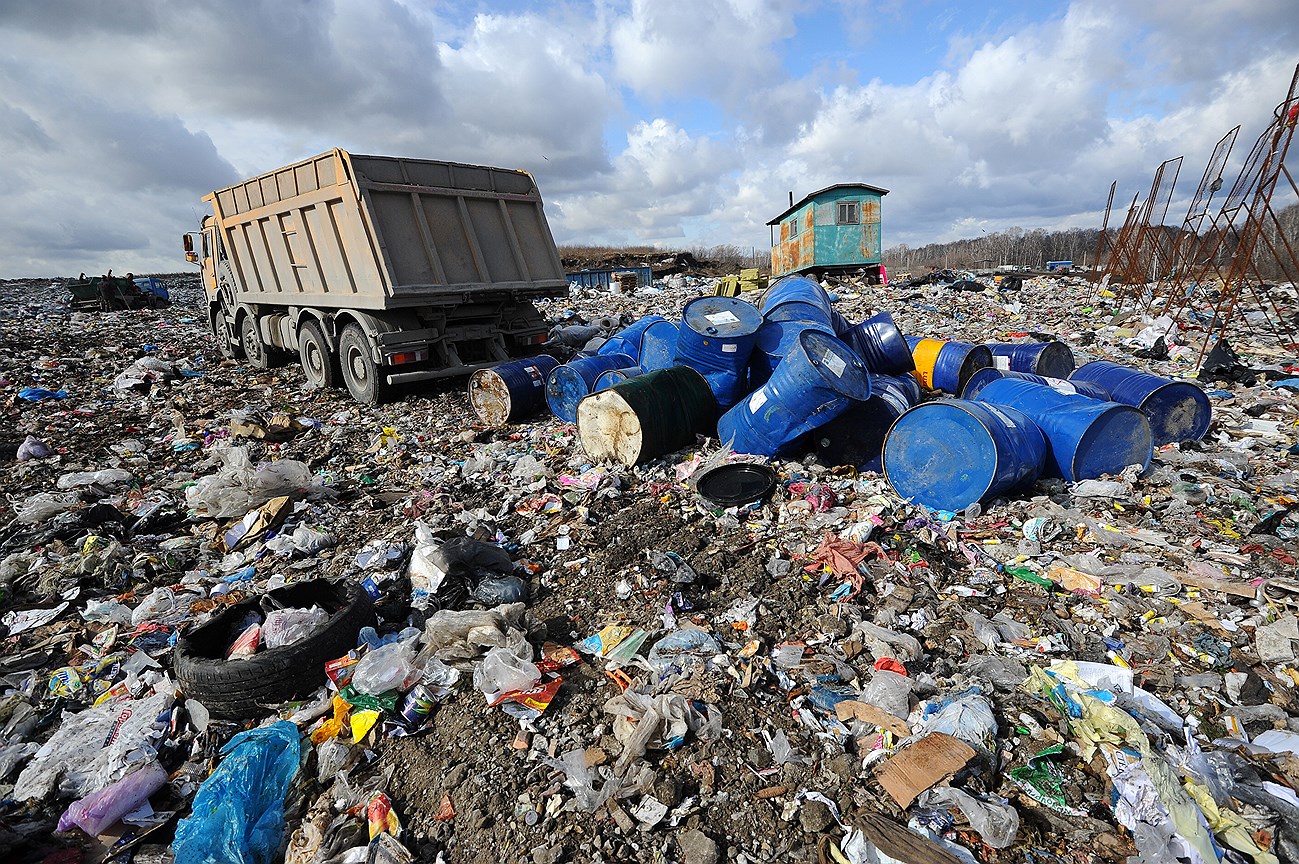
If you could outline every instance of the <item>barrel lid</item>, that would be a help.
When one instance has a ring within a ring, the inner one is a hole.
[[[871,395],[870,375],[855,352],[839,339],[818,330],[808,330],[800,334],[799,340],[804,352],[827,384],[840,394],[861,401],[869,399]]]
[[[710,469],[700,476],[696,483],[696,491],[707,500],[724,507],[737,506],[765,498],[774,489],[777,479],[776,472],[767,465],[748,463],[728,463]]]
[[[762,315],[754,305],[743,299],[721,296],[708,296],[698,298],[687,303],[683,311],[683,321],[690,329],[699,334],[721,338],[748,336],[756,333],[763,322]]]

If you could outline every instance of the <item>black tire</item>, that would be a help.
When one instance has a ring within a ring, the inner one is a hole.
[[[223,660],[223,655],[238,633],[233,632],[247,612],[259,609],[260,598],[247,600],[228,608],[177,640],[174,655],[174,671],[185,695],[198,700],[217,719],[247,719],[266,715],[270,706],[309,695],[326,681],[325,662],[342,656],[355,647],[360,628],[376,623],[371,598],[356,584],[336,584],[320,579],[294,584],[270,592],[269,596],[287,606],[306,608],[316,603],[332,613],[325,626],[302,642],[260,652],[248,659]]]
[[[244,359],[243,355],[242,346],[236,343],[232,345],[228,338],[229,330],[229,325],[224,304],[218,303],[212,310],[212,330],[222,357],[229,359],[240,360]]]
[[[272,368],[271,351],[261,338],[256,325],[256,317],[252,314],[245,314],[240,320],[239,332],[240,336],[240,344],[248,364],[256,369],[263,370]]]
[[[390,398],[392,389],[386,380],[381,369],[371,357],[368,341],[361,327],[353,322],[345,326],[340,336],[338,353],[343,379],[351,395],[359,402],[372,405],[381,404]]]
[[[341,371],[337,357],[331,350],[320,326],[315,321],[307,321],[301,325],[298,336],[299,358],[307,379],[313,385],[323,388],[336,388],[340,386]]]

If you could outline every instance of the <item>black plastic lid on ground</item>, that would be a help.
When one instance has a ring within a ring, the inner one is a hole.
[[[714,503],[725,507],[736,506],[765,498],[774,488],[777,478],[775,471],[767,465],[745,463],[729,463],[712,468],[700,476],[696,484],[696,490],[703,497]]]

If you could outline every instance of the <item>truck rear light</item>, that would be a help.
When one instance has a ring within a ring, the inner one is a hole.
[[[429,353],[427,349],[404,352],[388,355],[387,360],[390,365],[400,365],[422,361],[428,359]]]
[[[527,337],[525,339],[521,340],[523,344],[530,345],[536,345],[543,344],[547,339],[547,335],[543,333]]]

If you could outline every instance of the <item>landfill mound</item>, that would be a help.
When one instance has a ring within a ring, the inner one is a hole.
[[[297,365],[260,372],[221,357],[209,336],[197,277],[163,277],[171,309],[85,313],[69,309],[65,279],[0,281],[5,475],[1,523],[0,845],[8,861],[769,862],[1299,861],[1299,616],[1295,349],[1250,331],[1201,378],[1215,419],[1205,438],[1157,447],[1148,468],[1070,483],[1054,477],[953,513],[905,502],[881,474],[820,463],[814,452],[747,460],[707,438],[633,467],[588,459],[574,425],[546,415],[492,428],[479,421],[461,380],[410,390],[399,403],[371,408],[309,385]],[[1060,339],[1080,358],[1112,359],[1179,379],[1196,373],[1191,326],[1117,310],[1117,299],[1080,278],[1018,278],[1005,284],[960,275],[910,284],[828,283],[837,312],[853,322],[887,309],[903,331],[971,342]],[[542,303],[558,353],[573,355],[563,333],[609,334],[650,312],[678,321],[687,301],[713,293],[715,279],[677,273],[631,293],[576,287],[568,299]],[[710,467],[741,463],[774,468],[775,484],[756,500],[726,507],[695,488]]]

